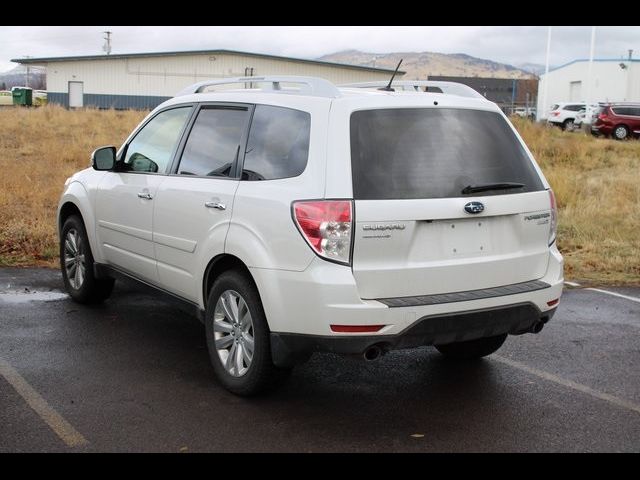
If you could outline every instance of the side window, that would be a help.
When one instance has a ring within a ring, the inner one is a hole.
[[[163,111],[157,115],[139,131],[127,147],[124,162],[124,171],[164,173],[171,160],[184,126],[191,110],[191,106]]]
[[[310,113],[287,108],[262,105],[256,105],[249,134],[242,175],[242,180],[267,180],[293,177],[301,174],[306,167],[308,158],[310,135]]]
[[[624,107],[617,107],[613,110],[616,115],[627,116],[631,115],[633,114],[633,110],[632,108]]]
[[[185,175],[210,176],[219,176],[228,177],[232,175],[232,168],[237,158],[248,119],[248,110],[244,108],[213,108],[203,107],[199,112],[183,151],[178,170],[178,174]]]

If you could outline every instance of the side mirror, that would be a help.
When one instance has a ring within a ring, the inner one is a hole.
[[[112,146],[107,146],[96,149],[91,155],[92,165],[95,170],[102,171],[106,171],[113,170],[115,166],[116,160],[116,147]]]

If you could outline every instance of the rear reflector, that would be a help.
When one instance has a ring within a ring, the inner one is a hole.
[[[547,304],[549,307],[557,305],[559,301],[559,299],[557,299],[547,302]]]
[[[330,327],[333,332],[348,333],[377,332],[382,329],[385,325],[330,325]]]

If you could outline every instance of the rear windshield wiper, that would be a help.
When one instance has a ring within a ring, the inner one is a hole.
[[[525,184],[512,182],[506,182],[502,183],[481,184],[477,185],[469,185],[462,189],[461,193],[465,194],[481,192],[493,190],[504,190],[521,188],[525,187]]]

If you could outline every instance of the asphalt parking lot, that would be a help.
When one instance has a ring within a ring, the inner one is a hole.
[[[0,452],[133,451],[191,452],[206,451],[382,452],[387,451],[435,452],[446,451],[640,451],[640,289],[605,288],[608,293],[581,288],[567,289],[554,319],[540,334],[510,337],[499,353],[473,364],[449,364],[432,348],[392,352],[374,363],[320,354],[296,369],[280,390],[261,398],[243,399],[229,394],[216,383],[207,356],[203,326],[195,319],[156,296],[127,283],[120,282],[111,300],[94,308],[74,304],[61,292],[61,277],[58,271],[39,269],[0,269]]]

